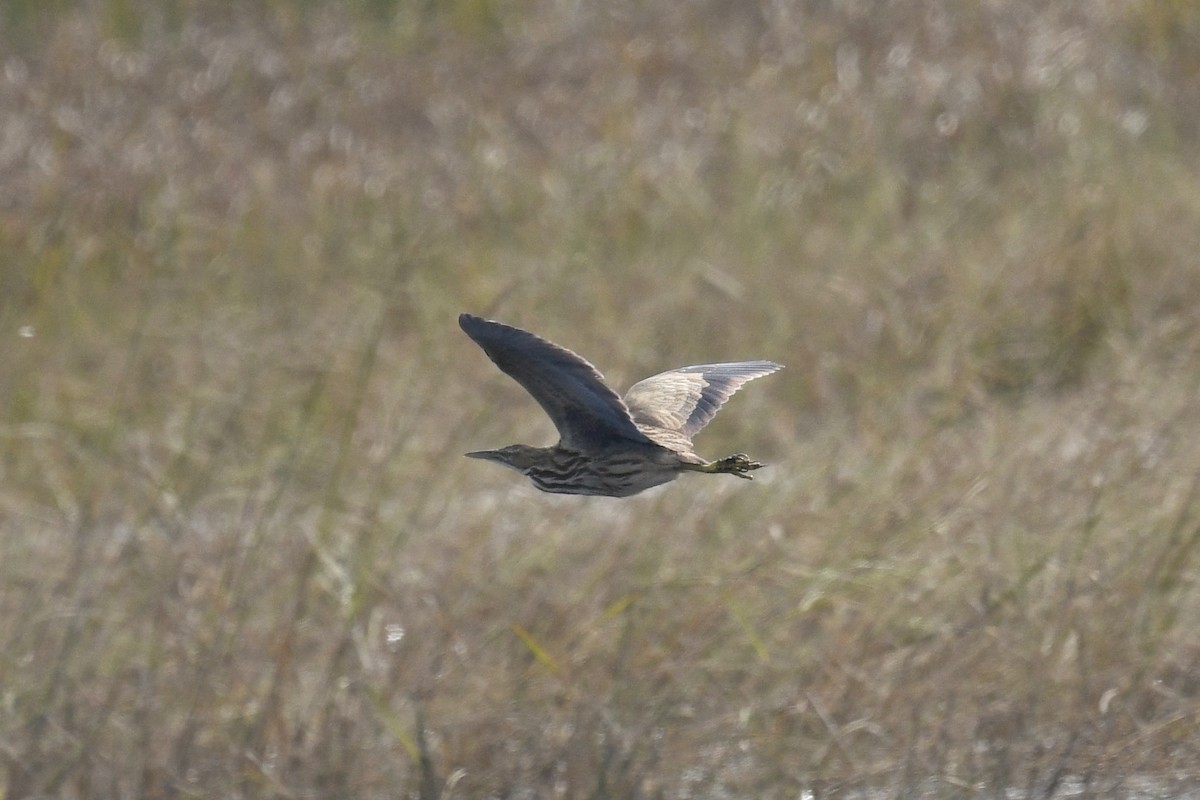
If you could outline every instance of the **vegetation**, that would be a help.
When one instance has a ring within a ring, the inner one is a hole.
[[[0,17],[0,797],[557,797],[668,798],[1176,796],[1200,785],[1200,402],[1200,15],[1191,3],[1037,2],[930,4],[631,2],[264,3],[14,0]],[[620,387],[665,368],[708,360],[768,357],[789,368],[738,397],[697,442],[708,456],[744,449],[772,465],[754,483],[696,475],[626,501],[540,495],[515,474],[459,457],[468,449],[554,440],[544,416],[456,327],[464,309],[527,327],[586,354]]]

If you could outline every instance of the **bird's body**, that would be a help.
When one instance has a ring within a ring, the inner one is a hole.
[[[459,318],[460,326],[502,370],[515,379],[538,401],[559,430],[560,442],[549,448],[515,444],[500,449],[467,453],[472,457],[495,461],[524,473],[538,488],[546,492],[625,497],[667,482],[687,471],[732,474],[749,480],[749,472],[762,466],[741,453],[710,463],[695,453],[690,439],[710,421],[724,402],[747,381],[773,373],[782,366],[765,360],[691,366],[665,372],[634,384],[622,399],[605,384],[599,372],[584,359],[527,331],[464,313]]]
[[[524,473],[537,488],[544,492],[622,497],[632,495],[674,479],[680,472],[679,457],[659,445],[632,443],[622,444],[607,451],[580,452],[560,446],[538,447],[514,445],[495,451],[482,451],[498,455],[468,454],[473,456],[496,460]]]

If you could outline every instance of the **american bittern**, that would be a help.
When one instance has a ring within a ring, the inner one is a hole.
[[[751,480],[749,472],[764,466],[741,453],[710,462],[695,454],[691,439],[712,420],[721,406],[747,381],[773,373],[782,366],[766,360],[689,366],[661,373],[634,384],[622,399],[604,383],[603,376],[584,358],[522,329],[463,313],[459,318],[460,326],[504,372],[526,389],[549,415],[560,435],[559,443],[548,448],[515,444],[499,449],[466,453],[470,457],[494,461],[524,473],[542,491],[557,493],[626,497],[671,480],[686,471],[729,474]]]

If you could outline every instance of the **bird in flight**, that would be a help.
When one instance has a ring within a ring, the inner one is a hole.
[[[461,329],[477,343],[501,370],[518,382],[539,403],[557,428],[561,440],[550,448],[515,444],[498,449],[469,452],[467,456],[496,462],[525,474],[539,490],[554,493],[626,497],[672,480],[685,472],[726,474],[751,480],[750,472],[764,466],[741,453],[709,462],[695,453],[691,439],[710,422],[722,405],[745,383],[781,369],[781,364],[762,360],[688,366],[654,375],[633,385],[623,399],[606,385],[599,371],[579,355],[519,328],[465,313],[458,318]]]

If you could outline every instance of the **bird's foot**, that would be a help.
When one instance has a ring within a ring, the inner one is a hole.
[[[751,460],[746,454],[738,453],[710,463],[712,473],[720,473],[731,474],[737,477],[749,480],[753,478],[748,472],[764,467],[764,464]]]

